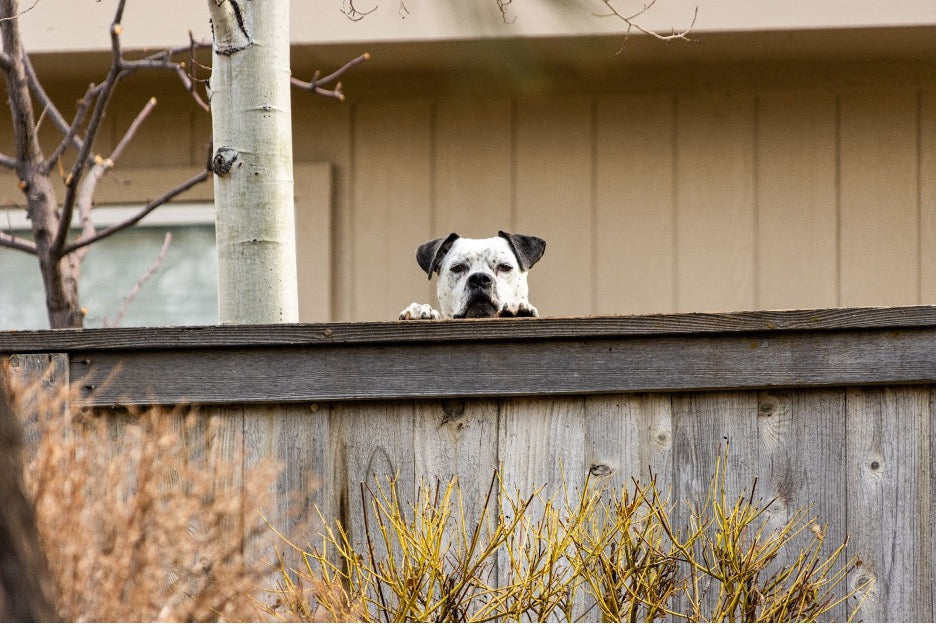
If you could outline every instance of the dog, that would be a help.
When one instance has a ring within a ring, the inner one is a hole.
[[[546,243],[542,238],[499,231],[497,236],[484,239],[461,238],[456,232],[444,238],[435,239],[419,246],[416,252],[417,263],[431,280],[434,273],[438,273],[437,294],[440,310],[436,310],[427,304],[412,303],[399,314],[399,320],[451,319],[503,317],[538,317],[538,309],[529,303],[527,275],[529,270],[544,254]]]

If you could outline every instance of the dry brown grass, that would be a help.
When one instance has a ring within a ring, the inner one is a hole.
[[[242,465],[224,458],[212,457],[210,462],[196,446],[212,438],[213,426],[200,424],[193,413],[153,409],[107,417],[69,410],[66,396],[48,396],[48,389],[14,388],[16,402],[27,414],[33,446],[26,449],[26,487],[35,502],[37,525],[53,579],[58,615],[64,621],[164,621],[259,620],[266,612],[257,603],[263,575],[270,573],[267,563],[245,560],[242,547],[245,518],[256,518],[273,475],[269,466],[241,475]]]

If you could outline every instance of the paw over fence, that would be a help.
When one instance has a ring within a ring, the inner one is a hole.
[[[284,470],[271,486],[274,506],[266,518],[285,533],[314,521],[313,505],[361,535],[359,483],[396,473],[402,498],[419,484],[459,476],[467,510],[481,504],[493,470],[499,467],[507,485],[523,490],[560,481],[560,470],[573,488],[591,474],[619,488],[652,470],[676,503],[704,496],[718,452],[730,440],[728,488],[746,489],[756,477],[760,496],[776,499],[770,513],[782,514],[807,505],[827,528],[830,545],[849,537],[848,550],[863,560],[850,582],[875,581],[858,614],[862,620],[931,621],[934,616],[936,449],[936,307],[918,307],[609,317],[475,320],[448,322],[362,323],[0,332],[0,350],[9,372],[23,380],[40,378],[50,392],[70,386],[75,402],[115,415],[133,405],[199,405],[199,416],[217,425],[202,451],[240,459],[245,468],[268,457],[281,461]],[[101,444],[120,444],[115,436]]]

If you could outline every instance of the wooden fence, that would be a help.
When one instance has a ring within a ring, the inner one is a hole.
[[[358,483],[397,473],[402,497],[412,496],[419,481],[460,477],[469,511],[480,503],[493,470],[500,465],[507,484],[528,491],[535,485],[558,484],[561,468],[573,487],[589,475],[604,475],[617,488],[652,469],[676,501],[702,499],[723,442],[730,441],[728,492],[749,489],[755,477],[762,497],[777,499],[770,511],[781,516],[807,504],[827,527],[830,544],[849,537],[848,554],[859,553],[863,563],[848,582],[874,578],[874,588],[858,614],[862,620],[931,621],[934,616],[934,464],[936,392],[936,307],[616,317],[98,330],[0,333],[0,349],[14,374],[26,378],[42,375],[50,388],[72,385],[81,404],[105,408],[143,404],[198,404],[202,415],[219,423],[207,449],[253,466],[266,457],[280,460],[285,468],[274,485],[269,519],[286,533],[310,520],[313,504],[361,532]],[[832,615],[844,619],[845,606]]]

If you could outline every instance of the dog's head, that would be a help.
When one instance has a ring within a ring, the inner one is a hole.
[[[431,278],[434,272],[439,274],[437,294],[443,318],[473,318],[503,316],[535,315],[535,310],[528,302],[527,272],[542,256],[545,250],[545,241],[538,237],[506,233],[502,231],[497,236],[485,239],[462,238],[457,234],[427,242],[417,249],[417,263]]]

